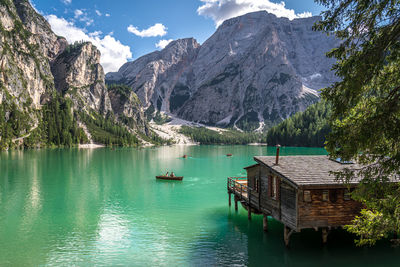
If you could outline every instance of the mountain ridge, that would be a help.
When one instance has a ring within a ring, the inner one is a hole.
[[[318,100],[318,90],[337,80],[330,68],[334,60],[326,58],[325,53],[338,44],[337,40],[322,33],[312,31],[312,25],[321,18],[317,17],[290,20],[286,18],[279,18],[264,11],[258,11],[227,20],[220,25],[214,34],[202,44],[186,51],[181,49],[191,46],[179,46],[179,44],[193,38],[181,39],[172,42],[164,49],[157,52],[158,60],[152,60],[153,52],[132,62],[125,63],[117,73],[106,73],[106,81],[121,82],[131,86],[146,108],[167,112],[186,120],[212,125],[232,126],[247,130],[261,129],[264,125],[269,127],[297,112],[302,111],[309,105]],[[174,62],[161,59],[163,54],[177,45],[178,54],[187,56],[176,57]],[[169,71],[167,76],[163,71],[166,67]]]

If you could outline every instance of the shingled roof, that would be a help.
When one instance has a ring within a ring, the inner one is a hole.
[[[335,185],[343,184],[342,182],[335,179],[335,175],[330,172],[337,171],[347,168],[358,168],[359,164],[344,164],[330,159],[326,156],[280,156],[278,165],[275,164],[276,156],[257,156],[253,158],[261,164],[262,164],[279,174],[297,186],[314,185],[312,186]],[[358,183],[358,179],[354,179],[351,183]]]

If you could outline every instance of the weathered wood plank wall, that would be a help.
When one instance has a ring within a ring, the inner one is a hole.
[[[335,193],[329,193],[329,201],[323,201],[323,193],[324,189],[312,189],[302,188],[304,189],[299,191],[298,212],[299,216],[298,228],[305,228],[322,227],[333,226],[341,226],[349,224],[360,211],[362,206],[361,203],[351,200],[344,200],[345,188],[332,189],[328,190]],[[303,195],[304,190],[309,190],[311,194],[311,202],[304,202]]]
[[[297,210],[296,199],[297,197],[295,188],[285,183],[281,183],[281,200],[280,198],[281,204],[281,221],[286,225],[293,229],[297,229]]]

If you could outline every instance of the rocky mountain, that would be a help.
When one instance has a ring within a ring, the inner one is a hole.
[[[136,129],[140,132],[149,135],[149,129],[146,121],[144,118],[144,114],[142,106],[140,101],[137,95],[133,92],[131,88],[127,86],[116,84],[108,85],[108,94],[110,99],[111,107],[114,113],[123,123],[129,127]]]
[[[144,105],[148,108],[151,104],[159,110],[170,110],[169,99],[173,90],[183,73],[187,72],[193,62],[196,58],[198,50],[200,46],[194,38],[188,38],[174,41],[161,51],[156,51],[140,58],[133,62],[126,63],[115,73],[108,73],[106,77],[108,82],[112,82],[123,83],[132,87]]]
[[[280,18],[263,11],[248,14],[225,21],[210,38],[200,45],[193,39],[183,39],[172,42],[161,51],[157,51],[125,64],[116,73],[109,73],[105,76],[108,82],[118,82],[131,86],[147,109],[164,111],[187,120],[211,125],[234,126],[247,130],[253,130],[265,126],[269,127],[299,111],[303,111],[309,105],[318,100],[318,90],[337,80],[330,69],[334,60],[326,58],[325,53],[338,44],[337,40],[322,33],[313,31],[312,27],[319,17],[289,20],[285,18]]]
[[[54,78],[55,88],[64,95],[70,97],[73,101],[75,106],[87,110],[91,109],[105,115],[109,112],[112,112],[111,102],[105,84],[105,77],[103,69],[99,62],[100,62],[100,52],[91,43],[87,42],[88,43],[79,43],[68,46],[51,64],[51,68]]]
[[[89,136],[106,136],[108,141],[120,144],[130,144],[137,141],[134,135],[138,133],[145,135],[149,133],[143,112],[136,102],[128,101],[121,107],[113,108],[113,98],[119,98],[119,92],[114,92],[111,97],[105,82],[104,70],[100,64],[100,52],[90,43],[82,43],[68,44],[65,38],[55,35],[47,21],[33,9],[28,0],[1,0],[0,6],[0,148],[5,148],[24,143],[28,138],[33,145],[37,143],[52,145],[68,145],[81,142]],[[84,138],[83,129],[88,133]],[[125,123],[128,119],[131,123],[129,125]]]

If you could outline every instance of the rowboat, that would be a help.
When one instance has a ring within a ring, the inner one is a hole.
[[[155,179],[168,180],[176,180],[180,181],[183,180],[183,176],[172,176],[172,177],[168,175],[169,176],[164,175],[160,175],[155,177],[157,178]]]
[[[233,156],[231,155],[233,154],[229,153],[225,155],[228,157]]]

